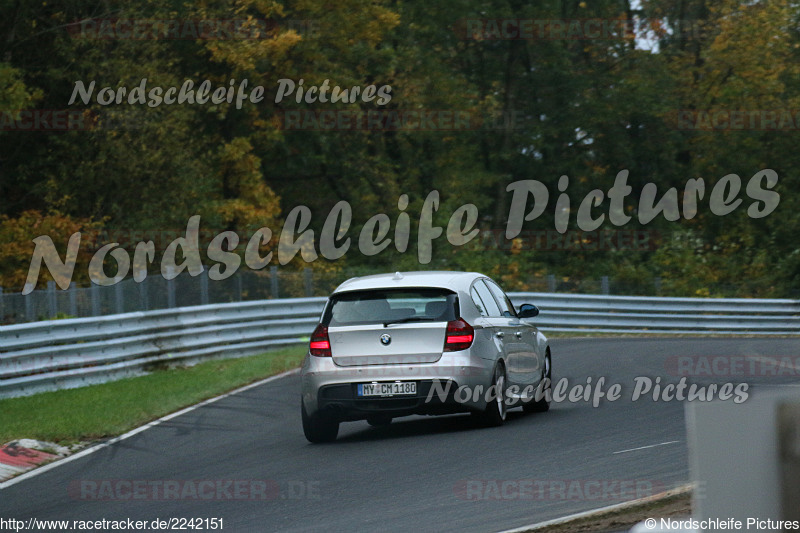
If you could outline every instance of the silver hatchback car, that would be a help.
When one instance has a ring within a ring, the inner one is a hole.
[[[374,426],[389,424],[393,418],[415,414],[442,414],[470,412],[479,416],[486,425],[502,425],[509,408],[520,406],[527,411],[546,411],[549,407],[551,375],[551,352],[546,338],[529,320],[540,312],[533,304],[523,304],[517,311],[507,296],[493,280],[479,273],[453,272],[400,272],[354,278],[342,283],[331,295],[314,332],[301,371],[302,389],[301,412],[305,437],[312,442],[335,441],[341,421],[365,420]]]

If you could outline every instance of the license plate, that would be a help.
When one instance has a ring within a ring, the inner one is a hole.
[[[358,389],[357,394],[359,397],[378,396],[412,395],[416,394],[416,382],[394,382],[390,383],[378,383],[358,384]]]

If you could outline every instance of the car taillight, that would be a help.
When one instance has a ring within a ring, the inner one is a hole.
[[[309,349],[312,356],[323,357],[331,357],[332,355],[328,334],[328,327],[322,324],[319,324],[314,331],[311,337]]]
[[[462,319],[449,321],[447,325],[444,349],[445,352],[452,351],[457,351],[464,350],[470,347],[474,338],[474,330],[472,326]]]

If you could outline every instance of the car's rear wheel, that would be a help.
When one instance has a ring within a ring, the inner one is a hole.
[[[301,411],[302,423],[305,436],[308,441],[314,443],[321,443],[334,441],[338,435],[339,425],[338,421],[325,416],[319,413],[312,415],[308,415],[301,399]]]
[[[498,364],[494,373],[492,387],[492,394],[488,395],[490,399],[484,412],[480,413],[480,418],[485,425],[492,427],[501,426],[505,421],[507,413],[506,396],[506,387],[505,370],[502,364]]]
[[[523,405],[523,410],[528,413],[545,412],[549,410],[550,403],[549,399],[552,393],[551,364],[551,357],[548,351],[545,358],[542,380],[543,385],[538,385],[535,392],[539,397],[538,401],[535,399]]]
[[[375,427],[379,427],[389,425],[392,421],[392,417],[384,415],[375,415],[369,416],[366,420],[369,425]]]

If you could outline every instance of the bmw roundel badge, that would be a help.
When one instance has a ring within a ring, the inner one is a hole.
[[[390,335],[385,333],[381,335],[380,340],[381,344],[385,345],[383,346],[388,346],[391,342],[391,337]]]

